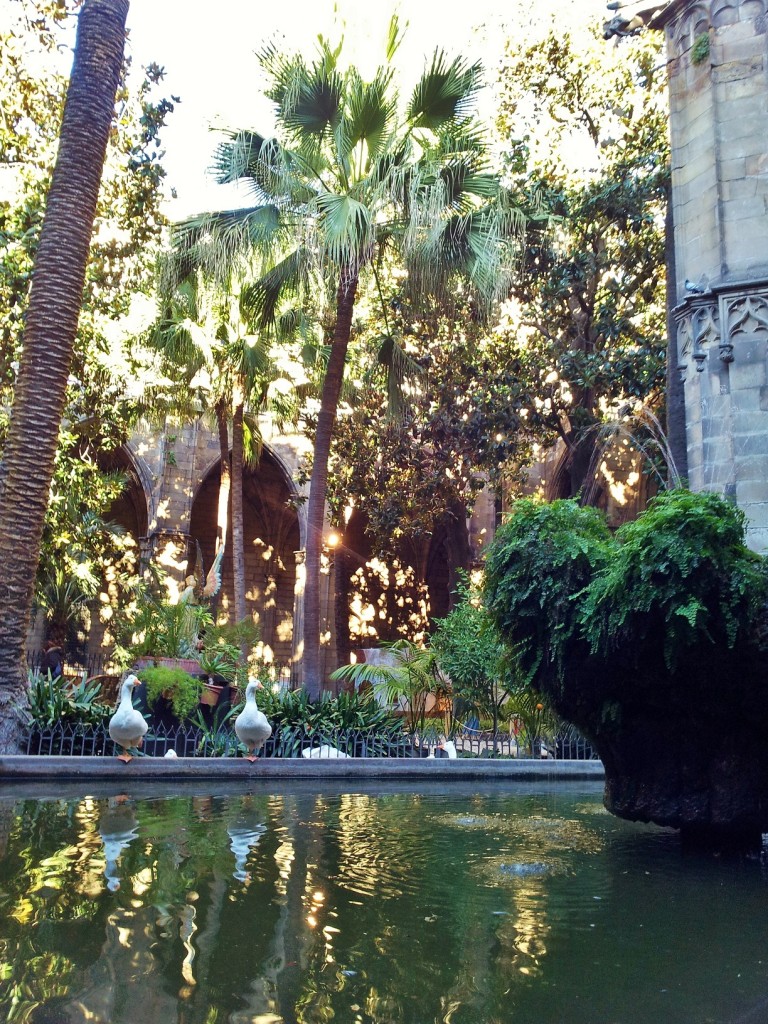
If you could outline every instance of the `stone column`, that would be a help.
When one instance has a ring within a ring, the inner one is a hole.
[[[748,516],[748,542],[756,551],[768,552],[768,393],[766,371],[768,356],[768,37],[766,33],[766,0],[672,0],[653,23],[665,29],[668,49],[677,304],[673,312],[677,326],[679,369],[684,378],[690,487],[731,494]]]

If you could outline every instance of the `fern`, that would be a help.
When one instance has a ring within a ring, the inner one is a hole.
[[[568,652],[580,632],[576,599],[608,560],[612,550],[611,537],[602,514],[595,509],[582,507],[574,500],[561,500],[546,504],[528,498],[515,503],[513,514],[499,530],[487,554],[484,596],[490,613],[506,642],[514,649],[519,668],[525,679],[533,683],[550,676],[562,677]]]
[[[674,670],[686,652],[699,644],[722,644],[730,648],[753,627],[768,594],[766,561],[747,549],[744,543],[744,513],[731,503],[714,493],[693,493],[679,488],[656,496],[638,519],[623,526],[616,534],[614,555],[603,567],[585,591],[579,611],[579,620],[592,652],[607,657],[620,649],[634,651],[636,661],[655,647],[663,650],[667,669]]]

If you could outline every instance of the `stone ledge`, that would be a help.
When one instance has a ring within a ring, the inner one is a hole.
[[[259,759],[253,763],[241,758],[136,758],[127,764],[110,757],[74,757],[11,755],[0,757],[0,782],[7,783],[13,780],[88,780],[153,781],[225,779],[246,780],[429,780],[600,780],[605,777],[601,761],[530,759],[497,760],[481,759],[327,759]]]

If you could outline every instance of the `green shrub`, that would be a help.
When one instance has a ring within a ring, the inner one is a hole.
[[[501,527],[487,553],[484,600],[505,641],[514,649],[516,660],[527,683],[541,676],[547,679],[562,676],[566,655],[579,635],[580,625],[576,598],[611,557],[614,545],[603,515],[594,508],[582,507],[573,499],[544,503],[529,498],[515,503],[512,515]]]
[[[695,65],[699,65],[709,58],[711,50],[711,42],[709,32],[703,32],[697,36],[691,50],[691,62]]]
[[[358,685],[370,684],[374,692],[389,703],[405,703],[405,726],[409,732],[422,731],[427,727],[426,714],[429,694],[439,697],[447,696],[448,684],[439,671],[436,652],[411,641],[403,639],[381,644],[381,648],[392,655],[392,664],[353,663],[339,667],[331,674],[331,678]]]
[[[102,723],[114,713],[114,708],[100,702],[101,684],[97,682],[90,682],[84,679],[74,686],[62,676],[52,680],[49,673],[30,672],[29,677],[29,687],[27,693],[28,706],[22,712],[24,719],[44,729],[60,722],[64,724],[97,726]]]
[[[347,694],[342,692],[337,698],[326,693],[317,701],[311,701],[305,690],[275,692],[268,686],[256,692],[257,704],[275,728],[283,726],[302,730],[308,733],[317,732],[322,733],[345,729],[364,731],[386,731],[394,728],[401,730],[401,719],[379,704],[371,692]]]
[[[734,504],[715,494],[675,489],[656,496],[637,520],[624,525],[611,538],[599,513],[568,500],[545,505],[528,500],[516,503],[511,519],[503,525],[488,552],[485,595],[488,608],[524,672],[526,680],[545,692],[563,681],[567,670],[575,671],[589,664],[589,679],[624,677],[631,671],[671,675],[685,659],[705,668],[710,651],[726,652],[742,642],[753,651],[768,601],[768,562],[748,549],[744,542],[745,516]]]
[[[198,705],[203,684],[201,680],[180,669],[161,667],[153,667],[139,670],[138,677],[146,685],[147,701],[150,707],[154,707],[161,695],[170,701],[174,715],[181,721],[187,718]]]
[[[459,590],[460,601],[446,618],[438,620],[430,645],[436,654],[440,670],[450,680],[452,697],[459,716],[466,717],[471,714],[490,716],[494,733],[497,728],[501,706],[507,698],[512,679],[507,671],[507,649],[487,609],[482,603],[477,592],[464,581]]]
[[[117,627],[119,641],[116,650],[126,665],[141,656],[158,656],[180,658],[196,658],[198,653],[197,645],[199,635],[212,626],[212,616],[207,607],[184,602],[172,603],[149,594],[144,594],[139,604]]]

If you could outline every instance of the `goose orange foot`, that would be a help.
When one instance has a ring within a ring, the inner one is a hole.
[[[118,759],[126,763],[130,762],[133,758],[131,754],[125,753],[118,755]]]

